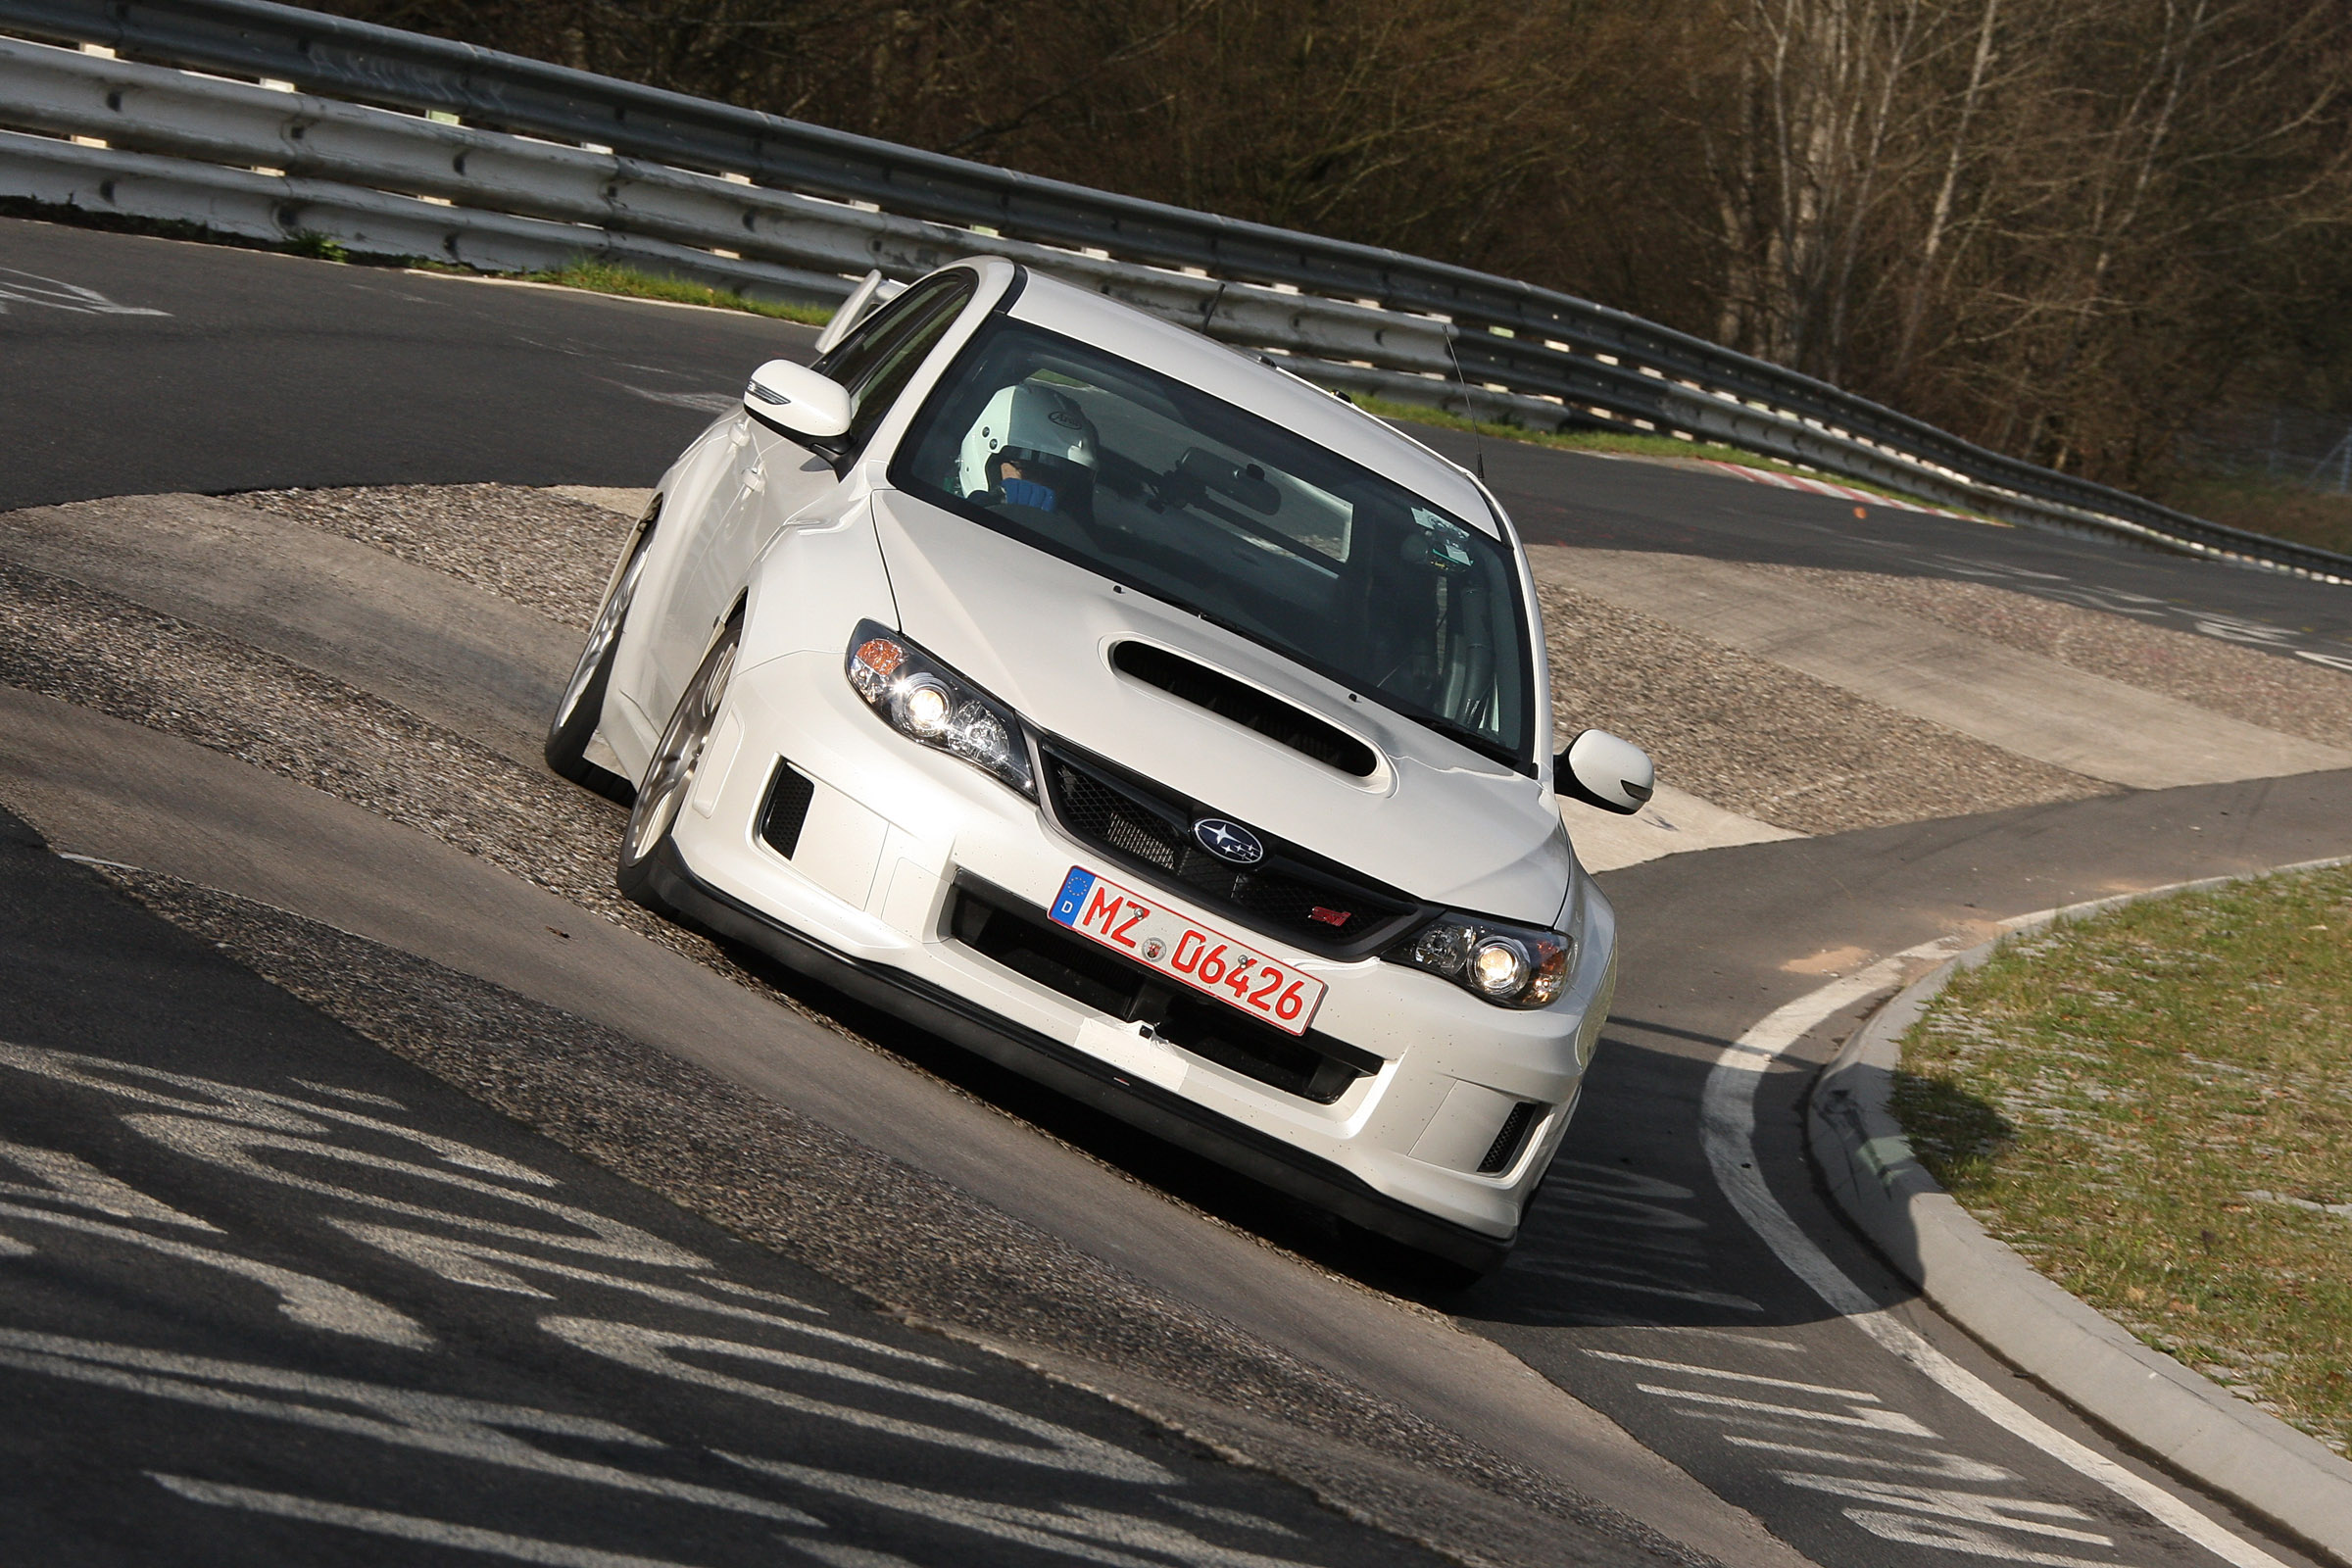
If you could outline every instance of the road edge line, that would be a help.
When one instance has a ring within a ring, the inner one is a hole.
[[[1807,1102],[1807,1146],[1839,1208],[1896,1270],[1947,1318],[2069,1404],[2158,1458],[2166,1467],[2244,1508],[2338,1562],[2352,1562],[2352,1462],[2137,1338],[2048,1279],[1980,1225],[1920,1164],[1889,1105],[1901,1036],[1957,972],[1984,963],[2001,939],[2133,902],[2269,875],[2352,864],[2352,858],[2333,858],[2234,876],[2209,878],[2035,912],[2003,922],[2001,936],[1953,954],[1878,1008],[1825,1068]]]
[[[2137,1507],[2158,1522],[2238,1568],[2287,1568],[2284,1563],[2151,1481],[2052,1427],[1944,1353],[1847,1276],[1784,1208],[1756,1166],[1754,1096],[1764,1074],[1816,1026],[1847,1007],[1901,985],[1908,967],[1924,960],[1938,965],[1958,953],[1962,939],[1946,937],[1898,953],[1786,1004],[1753,1026],[1719,1054],[1704,1083],[1700,1111],[1702,1140],[1712,1175],[1742,1219],[1804,1285],[1886,1350],[1993,1422]]]

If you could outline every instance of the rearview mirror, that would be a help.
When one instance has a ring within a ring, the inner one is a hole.
[[[850,394],[843,385],[804,366],[788,360],[772,360],[755,370],[744,395],[744,407],[754,417],[787,435],[819,438],[837,437],[848,430],[854,414]]]
[[[1632,815],[1650,800],[1654,791],[1654,769],[1650,759],[1642,749],[1604,730],[1589,729],[1582,732],[1555,760],[1554,792],[1614,813]]]
[[[1182,453],[1175,471],[1182,477],[1262,514],[1271,515],[1281,510],[1281,493],[1256,465],[1246,467],[1194,446]]]

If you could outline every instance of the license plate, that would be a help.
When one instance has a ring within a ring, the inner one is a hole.
[[[1156,901],[1074,865],[1050,910],[1053,920],[1185,985],[1296,1036],[1305,1033],[1326,991],[1325,983],[1298,972],[1240,942],[1175,913]]]

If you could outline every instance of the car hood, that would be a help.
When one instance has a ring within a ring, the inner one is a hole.
[[[1562,909],[1574,862],[1557,810],[1536,781],[1370,702],[1351,702],[1346,689],[1246,638],[902,492],[881,491],[873,497],[873,517],[905,633],[1040,727],[1231,816],[1430,902],[1537,925],[1549,925]],[[1369,744],[1384,760],[1369,779],[1355,779],[1251,730],[1114,671],[1108,661],[1113,644],[1131,638],[1160,645],[1289,701]]]

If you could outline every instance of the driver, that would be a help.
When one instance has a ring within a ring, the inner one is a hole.
[[[957,483],[968,500],[981,505],[1004,504],[1070,515],[1082,522],[1090,520],[1097,461],[1097,429],[1075,401],[1061,391],[1025,382],[999,391],[989,400],[961,445]]]

